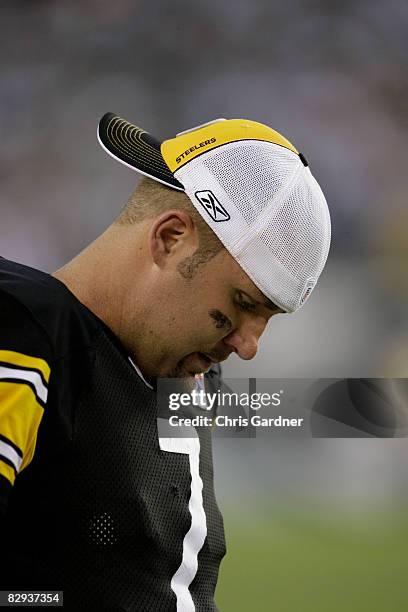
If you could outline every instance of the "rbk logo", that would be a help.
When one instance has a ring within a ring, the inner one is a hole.
[[[200,203],[205,209],[212,219],[216,222],[226,221],[230,219],[230,215],[210,190],[204,190],[195,192],[195,196]]]

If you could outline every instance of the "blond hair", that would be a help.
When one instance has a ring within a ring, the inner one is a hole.
[[[183,192],[175,190],[146,177],[142,177],[136,188],[129,198],[115,222],[120,225],[129,225],[139,223],[147,219],[155,217],[170,209],[179,209],[188,213],[198,233],[199,245],[194,254],[181,262],[178,267],[180,273],[186,278],[192,278],[196,273],[199,266],[206,263],[225,247],[194,207],[187,195]]]

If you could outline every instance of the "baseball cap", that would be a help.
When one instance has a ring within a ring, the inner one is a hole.
[[[99,121],[98,138],[101,145],[113,158],[132,169],[172,188],[186,193],[193,205],[237,262],[265,296],[286,312],[293,312],[302,306],[314,288],[327,260],[330,244],[331,227],[329,210],[323,193],[311,172],[306,159],[286,138],[268,126],[246,119],[228,119],[220,118],[179,133],[173,138],[161,141],[144,130],[112,113],[107,113]]]

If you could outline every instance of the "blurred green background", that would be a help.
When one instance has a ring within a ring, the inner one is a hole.
[[[225,514],[228,518],[226,528],[229,550],[222,567],[217,595],[217,603],[223,612],[255,611],[260,612],[345,612],[402,612],[408,608],[407,565],[408,524],[406,512],[400,511],[362,515],[343,514],[335,511],[320,514],[304,507],[299,508],[272,508],[270,514],[258,515],[256,521],[248,523],[248,516],[238,517],[236,508],[227,509]]]

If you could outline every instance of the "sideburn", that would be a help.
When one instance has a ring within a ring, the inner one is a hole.
[[[192,256],[187,257],[182,261],[178,264],[177,269],[180,274],[184,278],[188,280],[192,279],[197,273],[200,266],[205,264],[215,256],[219,251],[212,249],[203,249],[199,248]]]

